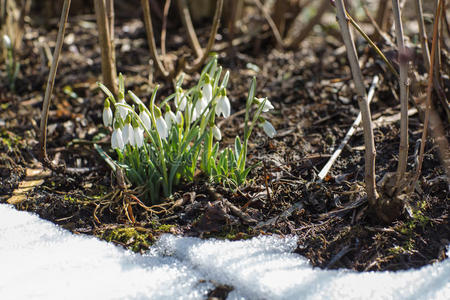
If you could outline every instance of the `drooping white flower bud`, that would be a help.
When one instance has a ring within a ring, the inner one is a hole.
[[[133,145],[134,143],[134,132],[133,127],[131,123],[131,117],[129,116],[127,116],[123,130],[122,135],[124,144],[128,144]]]
[[[216,115],[219,116],[221,114],[226,118],[230,117],[231,107],[228,97],[224,94],[220,96],[217,102],[216,111]]]
[[[212,129],[212,133],[215,139],[219,141],[223,138],[222,137],[220,129],[215,125],[214,125]]]
[[[139,117],[142,121],[144,127],[149,131],[150,131],[151,127],[151,121],[150,117],[146,111],[145,111],[143,107],[140,112]]]
[[[143,134],[144,130],[140,127],[134,127],[134,145],[139,148],[143,146],[144,141],[144,137]]]
[[[264,106],[262,109],[262,112],[268,112],[270,110],[274,109],[274,107],[270,101],[266,98],[256,98],[255,99],[258,105],[260,104],[266,99],[266,103],[265,101]]]
[[[122,120],[126,120],[125,119],[128,114],[128,112],[126,108],[122,106],[117,106],[117,108],[119,115]],[[123,99],[121,100],[120,100],[116,103],[122,104],[126,104],[125,100]]]
[[[167,138],[169,133],[167,124],[166,123],[162,116],[159,116],[156,120],[156,128],[162,140]]]
[[[183,93],[181,88],[180,87],[177,91],[175,105],[178,109],[178,110],[183,111],[185,110],[187,102],[187,99],[185,93]]]
[[[168,128],[171,128],[172,124],[175,123],[176,123],[176,115],[169,109],[165,114],[165,118],[164,118]]]
[[[205,83],[202,88],[203,97],[207,104],[212,100],[212,93],[213,93],[211,84],[208,82],[209,83]]]
[[[269,121],[265,120],[261,125],[263,129],[267,136],[270,136],[268,137],[273,138],[276,134],[277,133],[274,127],[273,126]]]
[[[111,147],[114,149],[124,150],[124,144],[125,146],[122,135],[122,130],[119,128],[121,127],[116,127],[113,132],[111,138]]]
[[[176,119],[175,120],[178,125],[182,125],[183,121],[183,113],[182,115],[181,111],[177,111],[176,115]]]
[[[4,34],[6,35],[3,35],[3,43],[6,49],[11,49],[12,47],[11,41],[8,35]]]
[[[110,126],[112,123],[113,119],[113,115],[112,111],[110,107],[110,103],[108,99],[106,99],[104,105],[103,116],[102,114],[104,126]]]

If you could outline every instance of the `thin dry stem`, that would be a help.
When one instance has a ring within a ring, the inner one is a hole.
[[[143,10],[145,27],[146,29],[148,45],[150,49],[150,53],[155,63],[158,70],[165,78],[169,78],[170,75],[168,71],[166,70],[158,56],[154,35],[150,10],[150,6],[148,0],[141,0],[141,3]]]
[[[400,91],[401,119],[400,124],[400,135],[399,158],[396,176],[397,176],[397,187],[404,177],[407,168],[408,150],[408,94],[409,90],[408,73],[409,55],[404,43],[403,26],[402,26],[400,6],[398,0],[392,0],[393,14],[394,18],[398,52],[398,57],[400,72],[400,81],[399,79]]]
[[[358,95],[358,103],[361,112],[364,132],[365,152],[365,177],[366,191],[369,203],[372,207],[376,207],[377,203],[377,196],[375,178],[375,161],[376,153],[373,132],[373,126],[371,118],[370,108],[367,97],[362,74],[358,61],[355,45],[350,30],[343,0],[337,0],[335,2],[337,10],[337,18],[341,29],[341,33],[347,50],[347,53]]]
[[[436,12],[435,20],[433,28],[433,34],[431,54],[429,71],[428,78],[427,92],[426,107],[424,125],[421,140],[420,150],[419,154],[418,163],[415,176],[413,182],[413,186],[418,179],[421,173],[423,161],[424,151],[426,142],[428,126],[429,121],[430,117],[431,105],[431,99],[433,80],[435,55],[436,53],[435,49],[437,44],[438,28],[440,16],[442,9],[443,1],[439,0],[438,5]]]
[[[428,44],[428,40],[426,32],[425,27],[423,16],[422,0],[415,0],[416,12],[417,20],[419,27],[419,33],[420,39],[422,46],[422,53],[426,68],[429,69],[430,60],[430,56]]]
[[[111,35],[112,31],[108,19],[108,14],[105,0],[98,0],[94,1],[96,17],[97,21],[99,39],[101,51],[101,61],[102,75],[104,83],[113,94],[117,95],[116,76],[117,76],[114,51],[113,40],[111,39]],[[112,4],[108,6],[112,8]]]
[[[166,54],[166,40],[167,22],[167,18],[171,2],[171,0],[166,0],[165,3],[163,10],[163,16],[161,34],[161,55],[164,57]]]
[[[39,142],[40,150],[40,158],[42,161],[44,166],[47,166],[53,169],[59,169],[52,164],[48,158],[47,153],[46,145],[47,137],[47,130],[48,114],[51,101],[51,97],[53,89],[60,55],[62,47],[64,40],[64,35],[69,12],[71,0],[65,0],[63,6],[59,24],[59,27],[56,44],[53,55],[53,59],[49,74],[45,93],[43,103],[43,107],[41,115],[40,130]]]
[[[295,37],[290,38],[290,42],[287,42],[287,46],[288,48],[292,48],[296,47],[307,37],[308,37],[312,30],[315,25],[319,23],[323,15],[330,6],[329,1],[330,0],[322,0],[317,10],[316,15],[312,18],[310,20],[298,33]]]
[[[207,46],[206,47],[203,52],[203,56],[196,61],[194,63],[192,66],[187,65],[184,69],[185,72],[190,74],[194,73],[200,69],[203,65],[208,57],[211,50],[214,44],[216,36],[219,26],[222,13],[222,11],[224,0],[218,0],[216,4],[216,7],[212,26],[209,37]]]
[[[362,117],[361,116],[361,112],[359,112],[355,120],[350,128],[339,146],[322,169],[318,175],[320,183],[328,173],[334,163],[337,159],[341,153],[345,146],[353,135],[356,130],[359,126],[361,122]],[[376,74],[372,81],[372,83],[368,95],[368,102],[370,103],[374,96],[375,89],[377,86],[379,78]]]
[[[203,56],[203,52],[201,47],[194,29],[189,11],[189,9],[187,5],[186,0],[177,0],[177,3],[180,14],[181,19],[187,33],[188,40],[196,55],[199,58]]]
[[[277,47],[284,48],[284,43],[279,31],[275,23],[270,15],[266,10],[260,0],[254,0],[254,2],[258,8],[262,13],[268,24],[271,29],[277,43]]]

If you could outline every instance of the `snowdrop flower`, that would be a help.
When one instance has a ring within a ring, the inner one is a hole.
[[[124,143],[122,135],[122,131],[116,122],[116,125],[111,137],[111,146],[114,150],[115,149],[123,150],[124,146]]]
[[[182,115],[181,111],[177,111],[175,121],[178,125],[182,125],[183,121],[183,113]]]
[[[134,130],[132,125],[131,124],[131,117],[129,114],[126,119],[122,134],[124,144],[128,144],[133,145],[134,143]]]
[[[158,133],[161,138],[161,139],[165,139],[168,137],[169,133],[169,129],[164,119],[161,114],[161,112],[158,107],[155,107],[155,113],[158,117],[156,119],[156,128]]]
[[[215,139],[219,141],[223,138],[222,137],[220,129],[215,125],[214,125],[212,129],[212,133]]]
[[[125,119],[128,114],[128,112],[126,108],[122,106],[117,106],[117,108],[119,115],[122,120],[126,120]],[[125,100],[123,99],[121,100],[120,100],[116,103],[122,104],[126,104]]]
[[[260,104],[266,99],[266,101],[262,110],[262,112],[268,112],[270,110],[274,109],[274,106],[272,104],[267,98],[255,98],[256,101],[258,105]]]
[[[144,137],[143,134],[144,130],[140,127],[138,126],[133,128],[134,132],[134,141],[133,145],[139,148],[143,146],[144,141]]]
[[[213,94],[211,83],[209,81],[209,77],[207,77],[207,82],[203,85],[202,90],[203,95],[205,100],[207,104],[212,100],[212,92]]]
[[[265,120],[264,121],[261,126],[268,137],[272,138],[276,135],[276,131],[272,124],[269,121]]]
[[[177,91],[175,104],[178,110],[183,111],[184,111],[186,107],[187,101],[185,93],[183,93],[181,88],[178,88]]]
[[[112,111],[110,107],[110,103],[108,99],[108,97],[105,101],[104,105],[103,116],[102,115],[103,119],[104,126],[110,126],[112,123],[113,119],[113,115]]]
[[[209,100],[208,102],[207,99],[203,93],[204,92],[200,92],[199,98],[197,101],[196,106],[195,104],[195,109],[197,113],[197,115],[201,115],[203,111],[207,108]]]
[[[4,44],[6,49],[10,49],[12,47],[11,42],[11,41],[8,35],[4,34],[6,35],[3,35],[3,42]]]
[[[216,111],[216,115],[219,116],[220,116],[221,113],[225,118],[228,118],[230,115],[231,108],[229,100],[224,91],[222,94],[219,98],[217,102]]]
[[[171,127],[173,123],[177,123],[176,116],[170,109],[165,113],[165,117],[164,118],[168,128],[170,128]]]
[[[139,117],[142,121],[144,127],[149,131],[150,131],[151,127],[151,122],[150,118],[148,114],[143,107],[140,107],[140,112]]]
[[[198,117],[197,113],[195,108],[194,108],[192,103],[188,103],[187,105],[187,109],[188,115],[189,115],[191,119],[190,118],[190,123],[192,123],[196,121]]]

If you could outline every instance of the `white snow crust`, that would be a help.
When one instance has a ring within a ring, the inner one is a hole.
[[[369,272],[359,273],[346,270],[322,270],[311,266],[306,258],[292,253],[296,246],[296,239],[292,237],[263,236],[243,241],[222,241],[165,235],[144,255],[136,254],[114,245],[91,237],[73,234],[33,214],[18,211],[7,205],[0,204],[0,299],[205,299],[208,292],[217,284],[225,284],[235,287],[227,299],[450,299],[450,259],[420,269],[395,272]]]

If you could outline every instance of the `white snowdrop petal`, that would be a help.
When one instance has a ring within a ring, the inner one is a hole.
[[[114,130],[111,139],[111,147],[114,149],[119,148],[117,149],[123,150],[124,146],[124,140],[123,142],[122,132],[120,128]]]
[[[123,138],[123,141],[126,145],[128,142],[131,146],[134,141],[133,130],[133,129],[132,125],[129,123],[124,126],[122,134]]]
[[[143,134],[143,129],[139,127],[135,127],[137,128],[134,128],[134,145],[138,147],[139,148],[143,146],[144,139]]]
[[[110,126],[112,123],[113,118],[113,114],[111,109],[109,106],[108,108],[104,108],[103,113],[103,122],[105,126]]]
[[[168,128],[166,123],[164,119],[163,120],[162,116],[161,116],[156,119],[156,128],[159,134],[162,139],[166,139],[168,136]]]
[[[212,129],[212,132],[215,139],[219,141],[223,138],[222,137],[220,129],[215,125]]]
[[[139,117],[142,121],[145,128],[149,131],[150,131],[151,127],[151,121],[149,115],[144,111],[139,114]]]
[[[266,120],[262,125],[264,132],[271,138],[272,138],[276,135],[276,131],[272,124]]]

